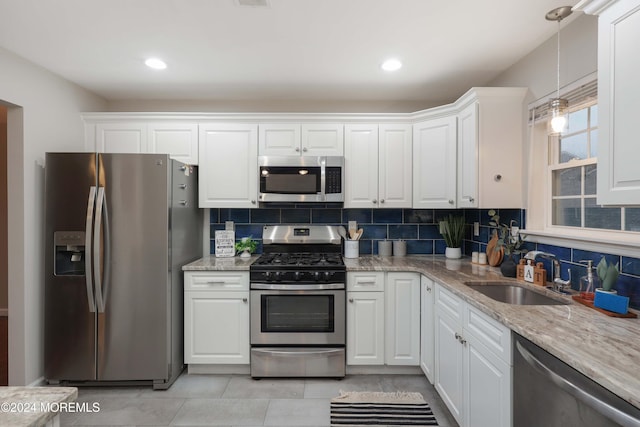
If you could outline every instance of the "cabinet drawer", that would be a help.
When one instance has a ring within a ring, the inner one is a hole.
[[[185,291],[192,290],[199,290],[201,291],[208,290],[212,291],[249,290],[249,272],[186,272],[184,287]]]
[[[347,272],[347,291],[384,291],[384,272]]]
[[[461,325],[463,318],[463,301],[454,294],[447,290],[440,284],[436,283],[435,303],[437,308],[448,314],[453,319]]]
[[[494,353],[509,365],[512,365],[511,358],[511,338],[510,329],[491,317],[472,306],[467,304],[465,312],[464,329],[477,338],[483,344]]]

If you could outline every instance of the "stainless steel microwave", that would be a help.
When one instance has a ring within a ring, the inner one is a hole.
[[[258,160],[259,178],[259,202],[344,202],[344,158],[337,156],[259,156]]]

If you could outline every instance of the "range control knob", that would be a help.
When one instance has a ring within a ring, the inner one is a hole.
[[[324,280],[327,281],[329,280],[332,274],[330,271],[325,271],[324,274]]]
[[[274,279],[275,281],[279,281],[281,280],[281,276],[282,276],[281,272],[278,271],[274,273]]]
[[[294,274],[294,278],[297,282],[298,281],[302,278],[303,273],[299,271],[296,271]]]
[[[264,277],[266,281],[270,281],[271,279],[271,272],[267,271],[269,272],[264,272]]]
[[[315,271],[313,274],[314,279],[315,281],[319,281],[320,279],[320,273],[319,271]]]

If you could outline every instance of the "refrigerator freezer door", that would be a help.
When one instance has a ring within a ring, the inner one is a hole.
[[[94,380],[96,376],[96,349],[95,345],[96,313],[91,311],[93,305],[91,299],[92,284],[91,273],[86,264],[90,249],[86,244],[90,237],[85,236],[85,230],[90,229],[92,218],[87,216],[91,187],[96,185],[96,155],[92,153],[47,153],[45,176],[45,209],[46,213],[45,236],[45,335],[44,353],[45,378],[49,380]],[[72,266],[82,263],[79,268],[56,269],[56,265],[64,264]]]
[[[100,154],[98,188],[102,187],[108,215],[102,215],[102,231],[98,233],[101,261],[100,266],[101,286],[103,312],[98,313],[98,380],[116,381],[125,380],[154,380],[167,378],[169,366],[170,283],[169,250],[170,177],[169,172],[170,161],[167,155]],[[107,229],[109,236],[104,236]]]

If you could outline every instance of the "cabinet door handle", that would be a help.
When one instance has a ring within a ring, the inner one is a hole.
[[[452,199],[448,200],[448,202],[451,206],[452,205],[454,204],[454,200],[450,200]]]
[[[431,293],[432,289],[431,287],[426,287],[426,290]]]
[[[248,301],[248,299],[246,298],[242,298],[242,302],[245,303],[249,302]]]
[[[352,303],[354,302],[354,299],[353,298],[349,298],[349,302]]]
[[[300,148],[298,147],[296,147],[295,150],[296,152],[300,152]]]
[[[187,184],[181,184],[180,183],[179,188],[184,190],[185,189],[187,188]]]
[[[470,203],[473,203],[474,202],[474,198],[472,197],[470,197],[469,200]]]
[[[377,204],[377,199],[373,199],[372,202],[373,204]]]
[[[251,200],[251,204],[256,204],[256,200]]]
[[[385,202],[384,198],[383,200],[382,198],[380,201],[381,204],[384,204]]]
[[[180,199],[179,204],[183,206],[187,206],[188,202],[185,200],[181,200]]]
[[[308,150],[307,147],[304,147],[302,151],[305,152],[309,151]]]

